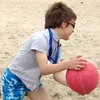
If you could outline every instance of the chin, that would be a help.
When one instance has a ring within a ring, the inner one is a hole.
[[[66,39],[66,40],[70,40],[68,39],[70,38]]]
[[[69,37],[63,37],[65,38],[61,38],[64,40],[69,40]]]
[[[69,40],[69,37],[67,37],[66,40]]]
[[[69,38],[65,38],[64,40],[69,40]]]

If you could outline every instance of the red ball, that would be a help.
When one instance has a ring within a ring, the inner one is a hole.
[[[99,74],[97,68],[91,63],[89,61],[85,68],[83,68],[80,70],[74,70],[68,69],[66,72],[66,81],[69,87],[74,91],[78,93],[83,95],[88,94],[96,88],[98,84],[99,80]]]

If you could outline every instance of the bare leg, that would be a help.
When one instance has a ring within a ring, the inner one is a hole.
[[[39,87],[38,91],[35,92],[31,91],[30,91],[25,94],[32,100],[52,100],[52,99],[48,92],[44,86],[40,86],[42,87]]]

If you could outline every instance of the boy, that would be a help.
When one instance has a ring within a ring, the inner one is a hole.
[[[72,69],[79,70],[82,68],[84,68],[87,62],[87,61],[82,58],[82,56],[76,56],[76,57],[69,60],[60,62],[61,51],[61,47],[59,41],[61,40],[59,39],[68,40],[70,36],[74,31],[76,16],[72,9],[68,7],[68,6],[61,2],[56,2],[58,3],[54,3],[47,11],[45,17],[45,30],[38,32],[37,32],[31,36],[29,38],[22,47],[18,53],[12,61],[6,70],[5,70],[3,75],[2,76],[2,96],[3,100],[22,100],[26,94],[31,100],[52,100],[51,96],[49,94],[43,85],[40,81],[42,75],[54,74],[53,75],[55,80],[60,83],[66,86],[67,86],[66,80],[64,76],[61,72],[62,71],[68,69]]]

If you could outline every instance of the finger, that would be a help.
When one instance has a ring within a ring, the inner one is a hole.
[[[76,60],[81,61],[87,62],[87,60],[82,58],[79,58]]]
[[[75,70],[80,70],[81,68],[76,67]]]
[[[84,68],[86,67],[83,65],[77,65],[76,68],[81,68],[79,69]]]
[[[77,59],[82,57],[82,55],[77,55],[76,57]]]
[[[85,66],[87,65],[87,62],[77,62],[77,64]]]

